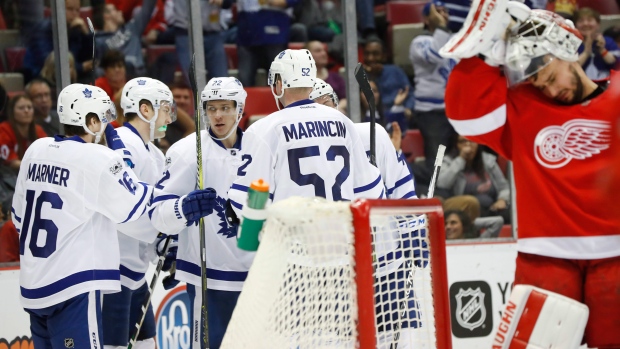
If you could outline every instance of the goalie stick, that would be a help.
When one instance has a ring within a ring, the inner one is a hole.
[[[159,257],[156,269],[152,279],[149,285],[148,292],[147,296],[143,302],[142,307],[141,305],[142,314],[139,321],[135,325],[127,348],[132,349],[137,341],[137,338],[146,315],[149,306],[151,302],[152,295],[154,291],[167,254],[169,246],[171,240],[171,236],[168,236],[165,241],[162,255]]]
[[[395,333],[390,348],[395,349],[398,347],[398,343],[400,336],[400,322],[406,320],[407,305],[409,296],[413,286],[413,266],[413,255],[406,261],[406,270],[409,270],[405,286],[405,294],[404,298],[401,302],[398,314],[400,319],[394,325],[394,331]],[[443,159],[446,147],[443,145],[439,145],[437,154],[434,166],[434,170],[428,190],[428,198],[432,198],[434,195],[434,191],[436,182]]]
[[[195,65],[195,54],[192,57],[189,73],[190,83],[195,101],[195,116],[196,140],[197,162],[197,189],[204,190],[203,166],[201,140],[201,121],[200,93],[198,89],[196,77],[197,72]],[[209,348],[208,323],[208,314],[206,300],[207,285],[206,264],[206,252],[205,231],[204,218],[201,217],[199,221],[200,247],[201,267],[201,316],[203,335],[203,340],[204,348]]]
[[[362,92],[366,98],[369,106],[370,114],[370,161],[372,165],[376,166],[376,159],[375,130],[376,126],[375,113],[375,101],[374,94],[371,88],[365,71],[362,66],[362,63],[358,63],[354,71],[355,77],[359,85]]]
[[[96,65],[96,59],[95,55],[96,51],[95,32],[95,30],[91,20],[88,16],[87,18],[87,22],[89,29],[92,34],[93,45],[92,48],[92,85],[95,86],[96,76],[96,71],[95,73]]]

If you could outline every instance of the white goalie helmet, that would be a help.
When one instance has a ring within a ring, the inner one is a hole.
[[[125,115],[132,113],[136,113],[140,119],[150,125],[150,141],[154,140],[155,125],[158,117],[161,106],[168,106],[172,123],[176,120],[176,107],[171,90],[165,84],[158,80],[146,77],[138,77],[127,82],[123,88],[121,96],[121,107]],[[155,114],[151,120],[147,120],[142,114],[139,109],[141,100],[148,100],[153,107]]]
[[[236,132],[237,126],[242,117],[245,106],[245,102],[247,97],[247,93],[244,89],[242,84],[236,77],[217,77],[208,81],[201,94],[201,112],[205,115],[207,115],[207,110],[206,106],[208,101],[223,100],[231,100],[235,102],[236,106],[236,122],[234,126],[226,136],[222,138],[211,137],[217,140],[222,140],[228,138],[235,132]],[[208,120],[206,117],[207,125],[209,125]]]
[[[578,58],[578,49],[582,42],[582,37],[572,22],[552,12],[544,10],[532,10],[527,20],[511,30],[506,47],[506,59],[504,69],[510,86],[514,86],[540,71],[555,58],[570,62],[575,62]]]
[[[285,89],[290,88],[306,87],[313,88],[315,82],[317,71],[315,62],[309,50],[305,49],[299,50],[294,50],[286,49],[278,54],[275,58],[270,67],[268,77],[268,85],[272,88],[272,93],[276,99],[276,103],[279,109],[278,99],[282,97]],[[282,81],[282,94],[276,95],[274,88],[275,82],[278,74]]]
[[[310,99],[316,101],[319,97],[327,96],[331,99],[333,103],[335,108],[337,108],[339,102],[338,97],[334,91],[331,85],[327,83],[322,79],[316,78],[314,86],[312,91],[309,96]]]
[[[65,125],[82,126],[87,133],[96,137],[95,142],[99,143],[101,136],[105,129],[106,124],[116,120],[116,111],[115,106],[105,91],[98,87],[90,85],[78,84],[71,84],[64,88],[61,92],[58,99],[57,110],[60,122]],[[97,115],[102,125],[100,132],[92,132],[86,125],[86,117],[89,113],[93,113]]]

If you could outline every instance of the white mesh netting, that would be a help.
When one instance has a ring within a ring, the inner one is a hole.
[[[263,230],[260,246],[230,322],[221,348],[357,348],[357,290],[355,280],[355,260],[353,218],[348,202],[328,202],[323,199],[292,198],[275,203],[269,209],[269,217]],[[378,348],[435,348],[432,296],[426,222],[425,215],[415,214],[411,207],[371,209],[370,218],[372,228],[374,256],[357,256],[372,260],[374,272],[375,336]]]

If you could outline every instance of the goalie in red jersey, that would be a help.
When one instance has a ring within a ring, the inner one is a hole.
[[[449,76],[445,99],[447,116],[458,133],[473,141],[487,145],[514,163],[519,234],[515,284],[528,284],[567,296],[589,306],[590,315],[585,330],[585,339],[590,347],[607,348],[620,348],[620,228],[620,215],[611,213],[605,206],[609,201],[600,189],[599,175],[612,166],[614,159],[610,146],[613,124],[620,116],[620,73],[613,71],[608,79],[600,81],[589,80],[577,60],[582,38],[571,22],[549,11],[531,10],[522,4],[504,0],[473,0],[471,11],[462,30],[439,51],[442,56],[461,60]]]

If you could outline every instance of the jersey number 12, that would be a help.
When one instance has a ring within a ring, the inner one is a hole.
[[[26,195],[26,209],[23,221],[20,237],[20,255],[24,255],[25,246],[27,235],[31,232],[29,247],[33,256],[43,258],[49,257],[56,249],[58,233],[58,228],[52,220],[41,218],[42,207],[44,203],[49,203],[52,209],[62,209],[63,205],[63,201],[57,193],[44,191],[36,198],[36,204],[35,203],[35,196],[36,192],[33,190],[27,190]],[[40,230],[46,230],[46,236],[45,243],[42,247],[37,245]],[[31,229],[30,224],[34,203],[36,205],[34,210],[35,214]]]

